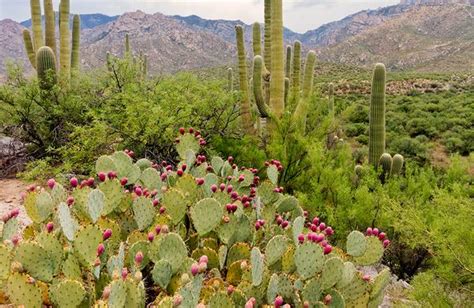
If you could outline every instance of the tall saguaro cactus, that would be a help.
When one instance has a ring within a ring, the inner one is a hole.
[[[80,58],[80,53],[79,49],[80,43],[80,16],[78,15],[74,15],[73,22],[72,43],[71,65],[72,72],[75,72],[79,70]]]
[[[48,90],[52,88],[56,83],[57,78],[56,77],[57,72],[55,55],[52,49],[47,46],[42,46],[36,54],[37,72],[40,88],[44,90]]]
[[[23,31],[23,39],[25,47],[26,52],[30,62],[33,67],[36,68],[36,54],[34,48],[32,39],[29,31],[25,29]]]
[[[55,25],[55,15],[53,7],[53,1],[51,0],[44,0],[45,22],[45,42],[46,46],[50,47],[54,53],[55,55],[56,53],[56,46]]]
[[[293,62],[292,83],[292,92],[295,97],[298,98],[300,90],[301,76],[301,42],[299,41],[295,41],[293,51]]]
[[[241,95],[241,104],[240,108],[241,119],[245,133],[252,133],[253,129],[250,111],[250,98],[248,86],[248,78],[246,58],[245,48],[243,34],[243,28],[240,26],[236,26],[237,47],[238,51],[239,67],[239,80]]]
[[[371,97],[370,104],[369,127],[369,164],[377,166],[381,156],[385,151],[385,86],[386,72],[384,64],[378,63],[375,67],[373,74]]]
[[[257,22],[256,21],[253,25],[253,56],[262,55],[261,42],[261,28],[259,23]]]
[[[70,77],[71,56],[70,37],[69,20],[70,4],[70,0],[61,0],[60,5],[60,25],[59,29],[60,35],[60,74],[62,78],[62,81],[67,83]]]
[[[35,52],[41,47],[45,44],[44,43],[42,31],[42,24],[41,26],[42,20],[41,7],[40,0],[30,0],[31,17],[33,34],[33,39]]]
[[[272,27],[271,29],[272,17],[272,0],[265,0],[264,3],[264,19],[265,23],[264,28],[264,60],[265,66],[267,69],[271,69],[271,48],[272,42],[271,35]]]
[[[272,42],[271,49],[271,71],[270,90],[271,94],[269,103],[276,117],[281,117],[284,111],[284,91],[285,86],[284,65],[283,29],[282,6],[282,0],[272,0],[271,38]]]

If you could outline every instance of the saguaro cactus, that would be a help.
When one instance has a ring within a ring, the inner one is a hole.
[[[301,79],[301,42],[299,41],[295,41],[294,45],[293,56],[293,63],[292,84],[292,91],[293,95],[297,98],[299,96]]]
[[[130,43],[129,36],[130,35],[126,34],[125,39],[125,57],[130,56]]]
[[[285,70],[285,74],[286,78],[290,78],[291,76],[291,70],[292,52],[292,48],[289,44],[286,48],[286,61],[285,66],[286,64]]]
[[[261,28],[259,23],[257,22],[256,21],[253,25],[253,52],[254,56],[261,55],[262,55],[261,42]]]
[[[50,47],[44,46],[38,50],[36,56],[37,70],[37,74],[39,82],[40,88],[44,90],[48,90],[52,88],[56,84],[57,80],[56,75],[56,61],[55,56],[53,51]]]
[[[72,72],[77,71],[79,70],[80,58],[80,53],[79,49],[80,43],[80,16],[78,15],[74,15],[73,21],[72,44],[71,65]]]
[[[264,19],[265,23],[264,28],[265,33],[264,34],[264,60],[265,66],[267,69],[271,69],[271,49],[272,41],[271,37],[272,9],[272,0],[265,0],[264,3]]]
[[[243,35],[243,28],[240,26],[235,26],[236,32],[238,54],[239,64],[239,78],[240,90],[242,95],[241,100],[240,113],[243,126],[245,133],[252,133],[253,129],[251,128],[253,127],[251,119],[250,108],[250,98],[248,86],[248,79],[246,57]]]
[[[328,108],[329,114],[334,114],[334,87],[333,83],[330,83],[328,87]]]
[[[270,99],[270,106],[273,112],[276,117],[281,117],[285,109],[284,102],[284,88],[285,84],[284,67],[283,29],[282,6],[282,0],[273,0],[272,3],[271,37],[272,42],[271,51],[271,71],[270,90],[271,94]]]
[[[228,68],[228,90],[231,92],[233,92],[233,82],[234,84],[233,70],[232,68]]]
[[[31,17],[33,34],[34,49],[36,51],[41,47],[44,45],[41,22],[42,22],[41,17],[42,17],[41,10],[40,0],[30,0]]]
[[[23,39],[25,47],[26,52],[30,62],[33,67],[36,68],[36,56],[33,44],[30,33],[28,30],[24,29],[23,32]]]
[[[385,151],[385,81],[386,75],[385,66],[379,62],[375,67],[373,75],[371,99],[370,102],[369,129],[369,164],[378,165],[379,159]]]
[[[45,22],[45,40],[46,46],[50,47],[53,51],[55,55],[56,53],[56,46],[55,25],[55,15],[53,7],[53,3],[52,0],[44,0]]]
[[[70,77],[71,54],[70,39],[69,19],[70,5],[70,0],[61,0],[60,5],[60,25],[59,29],[60,33],[60,73],[63,82],[67,83]]]

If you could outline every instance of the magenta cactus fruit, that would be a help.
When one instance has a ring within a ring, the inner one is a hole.
[[[73,188],[77,187],[79,183],[77,178],[74,177],[70,179],[70,184]]]
[[[191,266],[191,273],[194,277],[195,276],[199,273],[199,265],[197,263],[193,263]]]
[[[207,265],[208,261],[208,257],[206,255],[202,255],[199,260],[199,263],[206,263]]]
[[[179,294],[178,294],[173,297],[173,306],[176,307],[180,306],[183,300],[183,297]],[[184,128],[183,129],[184,131]]]
[[[367,274],[365,275],[361,278],[365,281],[369,282],[371,279],[370,275]]]
[[[117,173],[114,171],[110,171],[107,173],[107,177],[110,179],[114,179],[117,178]]]
[[[54,227],[54,226],[53,222],[48,222],[46,226],[46,229],[48,233],[51,233],[53,231]]]
[[[204,183],[204,179],[202,178],[197,178],[196,180],[196,184],[199,186],[203,185]]]
[[[13,218],[18,216],[20,212],[19,209],[20,208],[15,208],[10,211],[10,216]]]
[[[184,173],[182,169],[178,169],[180,170],[177,170],[177,174],[179,177],[183,176]]]
[[[102,299],[107,300],[110,296],[111,290],[110,286],[106,286],[103,291],[102,294]]]
[[[185,128],[184,127],[180,127],[179,129],[179,133],[182,135],[186,134],[185,133]]]
[[[281,223],[281,226],[284,230],[289,224],[289,222],[286,220]]]
[[[149,242],[153,242],[155,236],[153,232],[149,232],[147,236],[147,238]]]
[[[334,232],[332,228],[333,227],[327,227],[324,231],[327,236],[330,236],[334,234]]]
[[[127,268],[123,268],[121,274],[123,280],[127,280],[126,279],[128,275],[128,270]]]
[[[97,256],[101,256],[104,252],[105,251],[105,247],[103,243],[100,243],[97,248]]]
[[[159,225],[158,224],[155,228],[155,232],[158,236],[160,234],[161,230],[161,226]]]
[[[319,225],[319,229],[320,231],[324,231],[326,228],[326,224],[323,222],[322,221]]]
[[[99,172],[97,175],[100,182],[104,182],[106,179],[106,174],[103,172]]]
[[[112,230],[110,229],[106,229],[103,233],[103,239],[104,241],[108,239],[112,236]]]
[[[159,210],[159,213],[162,214],[166,212],[166,208],[163,206],[161,206]]]
[[[140,187],[135,187],[134,191],[137,196],[141,196],[143,193],[142,188]]]
[[[72,206],[70,205],[74,204],[75,199],[73,198],[75,197],[69,196],[66,201],[67,205]]]
[[[207,263],[200,263],[198,264],[199,272],[200,273],[204,273],[207,269]]]
[[[56,183],[56,182],[55,180],[51,178],[51,180],[50,178],[47,182],[48,187],[51,189],[53,189]]]
[[[329,294],[328,294],[324,297],[323,301],[325,305],[329,305],[332,301],[332,296]]]
[[[366,234],[367,236],[371,236],[373,233],[373,229],[369,227],[368,229],[367,227]]]
[[[330,254],[332,251],[332,246],[328,244],[324,246],[323,250],[325,255]]]
[[[124,186],[128,183],[128,179],[125,177],[124,177],[120,180],[120,184],[123,186]]]
[[[383,232],[382,232],[378,234],[378,238],[382,241],[386,238],[386,234]]]
[[[277,296],[274,301],[274,307],[277,308],[281,307],[284,303],[284,301],[282,297],[281,296]]]
[[[144,256],[142,252],[140,251],[138,251],[135,256],[135,260],[134,258],[136,264],[141,264],[144,258]]]
[[[372,233],[372,235],[377,236],[379,235],[379,229],[377,228],[373,228]]]
[[[304,241],[305,239],[305,238],[304,234],[300,234],[299,236],[298,234],[298,240],[301,245]]]
[[[216,192],[218,188],[216,184],[212,184],[210,188],[213,193],[215,193]]]
[[[390,240],[386,239],[383,241],[383,247],[386,248],[390,245]]]

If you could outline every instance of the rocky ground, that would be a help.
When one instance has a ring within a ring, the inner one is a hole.
[[[0,179],[0,217],[5,213],[11,210],[16,207],[20,207],[20,213],[19,218],[23,225],[26,225],[30,223],[30,220],[27,216],[21,200],[21,193],[26,191],[28,185],[21,181],[16,179]]]

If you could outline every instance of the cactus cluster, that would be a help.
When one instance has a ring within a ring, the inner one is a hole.
[[[49,89],[58,82],[56,77],[58,70],[65,85],[67,85],[72,74],[79,70],[80,58],[79,60],[80,38],[80,19],[79,15],[75,15],[73,19],[72,48],[71,45],[69,24],[70,12],[70,0],[61,0],[59,7],[59,30],[60,40],[59,57],[57,54],[57,50],[55,32],[55,15],[52,0],[44,0],[45,32],[43,37],[41,6],[40,0],[30,0],[33,39],[29,30],[23,30],[23,36],[24,44],[30,63],[37,71],[38,78],[42,89]],[[59,65],[56,65],[57,58],[59,58]]]
[[[21,231],[17,220],[18,210],[14,210],[3,217],[0,251],[0,277],[4,294],[11,304],[29,307],[53,306],[60,307],[144,307],[149,304],[160,307],[255,307],[265,305],[301,307],[349,307],[362,306],[377,307],[383,297],[383,290],[388,283],[389,271],[384,270],[374,277],[363,276],[357,267],[379,262],[388,243],[384,235],[374,228],[366,235],[354,230],[347,239],[347,253],[332,247],[331,240],[334,230],[316,217],[310,218],[296,198],[283,192],[283,188],[277,186],[281,163],[275,160],[266,163],[266,172],[237,166],[231,157],[225,160],[218,157],[208,158],[200,152],[205,142],[198,131],[182,128],[177,139],[177,150],[181,161],[175,166],[165,162],[155,163],[145,159],[134,161],[132,151],[119,152],[98,158],[96,165],[97,176],[80,180],[74,177],[64,186],[50,178],[46,188],[31,187],[24,196],[24,206],[33,223]]]
[[[295,42],[294,47],[286,46],[286,64],[284,50],[283,37],[282,0],[265,0],[264,49],[262,53],[261,34],[261,27],[259,23],[253,24],[253,67],[252,82],[253,96],[257,109],[257,128],[260,118],[268,118],[277,125],[287,110],[291,112],[295,129],[299,130],[304,132],[308,110],[309,98],[312,92],[314,70],[316,58],[314,50],[309,52],[306,59],[303,81],[301,86],[301,42]],[[248,85],[247,66],[243,30],[242,26],[236,26],[236,34],[238,50],[240,85],[240,90],[242,94],[241,107],[241,114],[244,130],[248,133],[252,133],[254,125],[250,111],[250,94]]]
[[[136,78],[146,79],[148,75],[148,55],[140,52],[138,56],[135,56],[132,51],[131,46],[129,34],[127,33],[125,36],[125,42],[124,47],[123,60],[127,67],[133,70],[138,73]],[[108,71],[111,72],[115,70],[117,65],[120,60],[120,58],[111,54],[110,52],[107,52],[106,57],[106,63]]]

